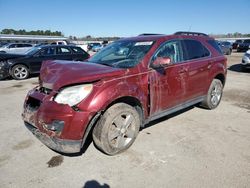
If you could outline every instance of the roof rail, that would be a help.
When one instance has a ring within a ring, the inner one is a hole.
[[[139,36],[143,36],[156,35],[163,35],[163,34],[149,33],[144,33],[137,35]]]
[[[200,36],[209,36],[207,34],[198,32],[192,32],[180,31],[173,34],[176,35],[187,35]]]

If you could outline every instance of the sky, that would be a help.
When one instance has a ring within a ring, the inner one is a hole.
[[[143,33],[153,33],[170,34],[179,31],[193,31],[202,32],[210,34],[224,34],[237,32],[244,33],[250,33],[250,0],[157,0],[88,0],[10,0],[0,0],[0,30],[7,28],[31,30],[42,30],[61,31],[66,36],[71,36],[83,37],[89,35],[96,37],[103,37],[112,36],[125,37],[134,36]]]

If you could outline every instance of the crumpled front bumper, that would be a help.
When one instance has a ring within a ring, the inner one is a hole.
[[[44,144],[50,148],[57,151],[64,153],[76,153],[80,152],[82,144],[82,140],[72,140],[60,139],[55,137],[51,137],[44,133],[43,133],[37,128],[26,122],[25,121],[25,126]]]
[[[91,113],[84,111],[76,111],[69,106],[56,103],[51,99],[54,94],[51,92],[50,94],[46,94],[37,87],[28,93],[24,105],[22,116],[24,122],[26,126],[39,140],[50,148],[63,153],[78,153],[83,145],[85,140],[84,140],[87,127],[91,118]]]

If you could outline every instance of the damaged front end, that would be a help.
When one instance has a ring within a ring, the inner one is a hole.
[[[29,92],[26,98],[24,105],[24,109],[22,115],[22,117],[26,126],[39,140],[50,148],[63,153],[76,153],[80,151],[83,144],[82,138],[88,123],[88,119],[91,115],[89,112],[77,111],[73,108],[67,104],[60,104],[54,101],[55,96],[59,94],[58,93],[49,88],[45,88],[40,85]]]

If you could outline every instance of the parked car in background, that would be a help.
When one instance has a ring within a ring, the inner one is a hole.
[[[218,44],[221,49],[223,53],[223,54],[227,55],[231,55],[232,51],[232,44],[230,42],[226,41],[218,41]]]
[[[94,45],[91,50],[94,52],[96,52],[100,51],[103,47],[103,45],[99,44],[98,45]]]
[[[9,66],[7,62],[9,60],[17,58],[20,58],[26,55],[22,54],[14,54],[4,53],[0,53],[0,80],[4,79],[8,77],[9,77]]]
[[[49,44],[53,45],[67,45],[69,43],[66,41],[56,41]]]
[[[6,42],[0,42],[0,48],[5,45],[9,43]]]
[[[244,55],[242,59],[241,66],[241,68],[244,72],[246,69],[250,69],[250,50],[248,50]]]
[[[249,48],[250,50],[250,39],[247,39],[242,42],[244,43],[239,44],[238,49],[237,47],[237,52],[246,52]]]
[[[6,72],[5,73],[5,74],[10,73],[11,76],[15,79],[20,80],[28,78],[30,74],[37,73],[39,73],[43,61],[50,60],[72,60],[76,62],[79,61],[83,61],[89,58],[89,54],[79,47],[74,46],[62,45],[49,45],[45,46],[35,47],[30,50],[24,55],[19,57],[6,60],[1,63],[0,69]],[[64,63],[67,64],[67,62]]]
[[[100,150],[109,155],[113,155],[123,152],[133,144],[141,128],[149,122],[193,105],[199,104],[208,109],[213,109],[217,107],[221,100],[227,72],[227,61],[214,39],[202,33],[178,32],[172,35],[152,35],[126,38],[113,42],[90,58],[86,63],[80,63],[60,61],[47,61],[42,65],[39,84],[26,95],[22,116],[26,127],[47,146],[57,151],[65,153],[78,153],[85,143],[87,137],[91,132],[95,144]]]
[[[245,40],[242,39],[238,39],[240,40],[236,40],[232,45],[232,49],[237,49],[239,45],[240,44]]]
[[[1,47],[0,48],[0,52],[9,53],[24,53],[33,47],[33,45],[32,44],[20,43],[9,43],[11,44],[7,44]]]
[[[93,42],[95,43],[88,43],[87,47],[88,51],[91,51],[94,46],[100,46],[102,44],[98,42]]]

